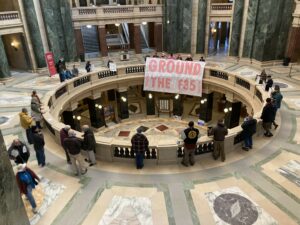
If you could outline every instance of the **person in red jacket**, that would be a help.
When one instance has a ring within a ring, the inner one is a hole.
[[[18,171],[16,175],[16,178],[19,189],[21,194],[25,194],[32,207],[32,209],[33,213],[37,213],[37,206],[34,198],[32,194],[32,191],[38,183],[39,180],[40,182],[40,178],[30,169],[25,165],[27,164],[19,164],[18,167]]]

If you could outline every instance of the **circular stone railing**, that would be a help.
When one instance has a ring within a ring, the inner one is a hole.
[[[77,102],[82,99],[93,95],[93,90],[100,89],[102,92],[110,89],[114,89],[136,85],[142,85],[144,78],[144,65],[134,65],[136,66],[119,67],[116,73],[105,69],[85,74],[63,83],[56,89],[47,93],[44,99],[44,104],[47,108],[44,117],[46,126],[57,142],[60,143],[60,137],[59,132],[65,125],[58,121],[61,112],[68,108],[72,107],[72,101]],[[266,92],[262,89],[262,86],[257,84],[253,81],[221,69],[217,69],[206,66],[203,79],[203,89],[213,87],[213,91],[234,95],[234,99],[240,100],[246,105],[248,110],[252,110],[255,118],[259,118],[263,105],[264,99],[268,97]],[[96,157],[101,160],[108,161],[131,161],[135,156],[132,150],[130,140],[125,145],[123,140],[119,142],[113,138],[103,137],[96,137]],[[156,145],[151,142],[149,148],[145,153],[145,159],[149,162],[156,164],[171,163],[178,162],[183,155],[183,145],[176,142],[167,142],[162,145]],[[225,137],[225,151],[228,152],[240,147],[242,139],[241,134],[242,127],[238,126],[229,130],[229,134]],[[200,138],[197,145],[196,156],[213,151],[213,142],[212,138],[205,135]],[[257,134],[261,132],[261,124],[259,120],[257,127]],[[78,137],[81,137],[78,131]]]

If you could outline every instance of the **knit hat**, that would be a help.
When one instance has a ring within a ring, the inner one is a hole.
[[[68,131],[68,136],[71,137],[75,137],[76,135],[75,131],[71,129]]]
[[[26,167],[26,163],[22,164],[19,164],[17,167],[18,172],[20,172],[24,171]]]
[[[65,125],[64,130],[69,131],[71,128],[69,125]]]

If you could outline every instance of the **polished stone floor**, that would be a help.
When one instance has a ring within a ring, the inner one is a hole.
[[[260,136],[254,139],[254,149],[248,152],[241,150],[233,151],[228,154],[224,163],[212,160],[210,154],[199,158],[194,167],[184,167],[180,164],[168,165],[146,165],[143,170],[136,170],[134,166],[127,163],[116,163],[98,162],[96,166],[89,169],[88,173],[80,178],[73,176],[70,166],[66,164],[62,148],[52,140],[49,134],[45,130],[47,167],[39,168],[32,150],[29,166],[36,171],[43,181],[34,192],[37,200],[39,209],[38,214],[33,215],[28,204],[24,198],[24,203],[27,209],[31,224],[46,225],[75,225],[79,224],[92,225],[117,225],[129,224],[154,225],[175,224],[179,225],[220,224],[272,225],[276,224],[291,225],[300,223],[300,200],[299,171],[300,157],[299,153],[300,133],[300,66],[293,66],[289,76],[290,69],[279,65],[266,68],[267,72],[272,74],[275,82],[281,85],[284,98],[284,102],[277,119],[280,124],[279,128],[274,132],[274,137],[270,139]],[[23,140],[25,135],[19,124],[17,113],[24,107],[29,107],[30,93],[35,88],[41,97],[59,84],[58,78],[51,78],[41,75],[26,73],[17,73],[10,82],[0,86],[0,125],[7,147],[16,136]],[[252,65],[240,64],[224,59],[211,58],[206,60],[211,66],[223,69],[253,79],[261,69]],[[157,119],[154,125],[146,124],[156,135],[161,132],[178,134],[178,128],[183,128],[185,124],[175,124],[171,120]],[[101,135],[113,136],[117,138],[129,138],[138,124],[110,127]],[[130,131],[130,133],[120,133],[122,131]]]

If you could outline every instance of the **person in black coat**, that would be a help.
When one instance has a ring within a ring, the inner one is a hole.
[[[249,116],[245,118],[245,120],[241,126],[243,130],[242,133],[242,134],[244,138],[244,145],[243,149],[247,151],[250,149],[252,149],[253,144],[252,137],[256,132],[256,130],[257,120],[253,118],[253,117],[249,115]]]
[[[270,131],[272,123],[274,120],[274,116],[275,112],[274,111],[275,109],[272,103],[271,97],[266,99],[266,104],[263,109],[261,116],[262,121],[263,121],[262,125],[265,131],[264,135],[267,137],[270,137],[274,135],[270,132]]]
[[[273,81],[270,74],[269,76],[268,74],[267,79],[266,86],[265,87],[265,91],[269,91],[270,87],[271,89],[273,85]]]
[[[91,72],[91,68],[92,66],[90,62],[91,61],[87,61],[85,68],[87,72]]]
[[[28,160],[30,156],[30,152],[29,149],[26,144],[25,144],[18,139],[15,139],[10,147],[9,146],[8,152],[10,159],[15,160],[13,161],[17,164],[22,164],[27,163]]]
[[[93,131],[90,129],[88,125],[83,125],[82,129],[84,133],[83,136],[83,140],[82,147],[86,152],[87,150],[88,159],[85,160],[90,163],[89,166],[92,166],[96,164],[95,154],[96,144],[96,143]]]
[[[45,165],[45,157],[44,146],[45,144],[44,137],[41,131],[37,128],[33,128],[33,141],[34,149],[36,153],[36,157],[38,162],[38,164],[40,167],[44,167]]]

